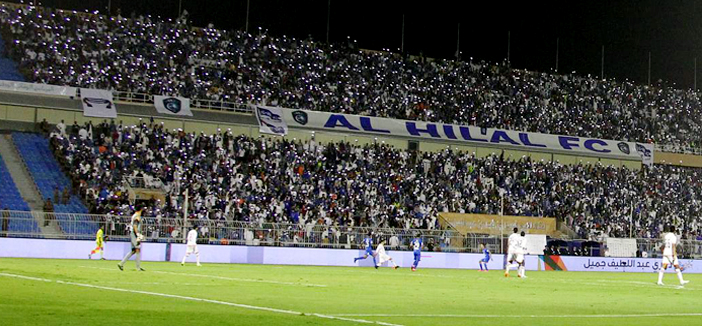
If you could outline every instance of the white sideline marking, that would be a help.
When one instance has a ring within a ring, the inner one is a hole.
[[[267,280],[248,279],[242,278],[234,278],[221,276],[202,274],[197,274],[174,272],[151,270],[147,271],[149,272],[167,274],[180,275],[198,277],[211,278],[224,280],[246,282],[263,283],[285,285],[299,286],[314,287],[327,287],[327,285],[320,284],[288,282]],[[88,266],[78,266],[82,268],[87,268],[120,272],[119,270],[112,268],[107,268]]]
[[[320,318],[347,321],[359,323],[384,325],[387,326],[403,326],[403,325],[387,323],[378,321],[372,321],[353,318],[349,318],[345,316],[336,316],[313,313],[305,313],[296,311],[249,305],[216,300],[169,294],[154,292],[127,289],[101,286],[67,281],[55,280],[27,276],[0,272],[0,276],[36,281],[68,285],[105,290],[140,294],[192,301],[203,302],[231,306],[248,309],[279,313],[283,314],[305,316],[314,316]]]
[[[609,315],[605,314],[597,315],[475,315],[443,314],[334,314],[331,316],[346,317],[400,317],[445,318],[632,318],[655,317],[679,317],[702,316],[702,313],[661,313],[659,314],[615,314]]]
[[[106,284],[129,285],[168,285],[191,286],[219,286],[222,284],[217,284],[197,283],[177,283],[179,282],[171,283],[172,282],[167,283],[161,282],[100,282],[100,284]]]

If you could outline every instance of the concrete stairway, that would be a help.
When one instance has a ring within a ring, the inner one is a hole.
[[[576,239],[578,238],[578,234],[576,232],[566,225],[566,223],[564,222],[559,221],[557,230],[560,234],[560,238],[565,238]]]
[[[20,194],[30,207],[32,211],[42,211],[44,202],[42,197],[37,188],[35,183],[14,144],[10,135],[4,134],[0,136],[0,155],[5,163]],[[47,235],[56,234],[60,234],[61,232],[56,222],[49,223],[49,226],[44,226],[44,219],[42,214],[33,214],[43,234]]]

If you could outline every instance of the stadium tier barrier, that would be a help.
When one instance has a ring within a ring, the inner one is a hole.
[[[237,221],[211,220],[191,220],[187,221],[188,226],[196,225],[200,227],[199,232],[200,236],[199,243],[224,246],[231,245],[239,245],[255,247],[284,247],[307,248],[348,249],[359,249],[363,238],[372,230],[375,242],[385,241],[389,250],[410,250],[409,243],[418,232],[423,238],[426,252],[480,253],[480,244],[485,244],[491,252],[496,254],[503,253],[506,245],[506,235],[462,234],[454,230],[414,230],[410,229],[330,226],[315,224],[256,223]],[[48,221],[50,227],[42,232],[38,229],[26,229],[0,228],[0,237],[57,239],[72,240],[94,240],[96,232],[100,226],[105,226],[105,234],[112,243],[127,242],[130,217],[124,216],[60,213],[47,213],[36,211],[0,211],[0,227],[23,223]],[[550,238],[547,246],[563,255],[567,253],[590,257],[594,256],[629,257],[637,255],[635,251],[606,248],[605,244],[612,243],[611,239],[602,241],[572,239],[564,240]],[[161,219],[145,216],[143,220],[142,232],[145,236],[148,243],[182,243],[187,232],[182,219]],[[629,239],[624,242],[630,243],[634,242],[639,254],[654,258],[660,257],[661,239]],[[679,258],[700,258],[702,254],[702,241],[682,239],[678,246]],[[621,256],[616,256],[623,252],[627,254]]]
[[[250,114],[254,112],[249,104],[236,102],[229,102],[221,100],[191,99],[190,104],[193,108],[210,110],[234,112]],[[130,92],[128,91],[113,91],[114,100],[126,102],[152,104],[154,103],[154,95],[150,94]]]
[[[355,263],[353,258],[363,256],[364,250],[310,248],[241,246],[198,245],[202,263],[224,263],[321,266],[371,267],[373,263],[372,259],[361,260]],[[627,259],[617,258],[546,256],[529,255],[525,258],[527,270],[633,272],[657,272],[660,267],[660,259],[646,258],[633,258]],[[42,239],[0,238],[0,257],[63,259],[87,259],[86,255],[96,246],[92,241]],[[479,269],[478,261],[483,258],[483,254],[463,253],[423,252],[419,268],[466,269]],[[186,248],[185,244],[157,243],[143,243],[142,248],[142,260],[156,262],[179,261],[185,253]],[[105,258],[109,260],[119,260],[131,250],[130,244],[126,242],[114,242],[108,241],[105,245]],[[400,267],[410,267],[413,261],[413,253],[408,251],[395,251],[386,251]],[[687,273],[702,273],[702,261],[682,259],[681,264]],[[488,267],[495,270],[501,270],[504,265],[504,255],[493,255]],[[675,272],[669,267],[668,273]]]
[[[253,114],[253,110],[251,104],[236,102],[228,102],[221,100],[190,99],[190,107],[202,110],[208,110],[232,112],[247,114]],[[29,92],[38,95],[60,95],[46,91],[48,87],[59,88],[68,88],[72,90],[72,94],[61,94],[73,97],[77,96],[75,87],[51,85],[21,82],[4,82],[0,81],[0,91],[24,93]],[[112,90],[113,100],[122,102],[140,104],[154,104],[154,95],[150,94],[125,91]],[[671,145],[662,145],[654,144],[652,148],[659,151],[700,155],[702,151],[701,149]],[[309,114],[319,114],[313,111]],[[305,124],[297,127],[305,127]]]

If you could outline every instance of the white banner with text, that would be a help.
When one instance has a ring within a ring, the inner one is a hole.
[[[107,90],[89,89],[80,88],[80,90],[82,103],[84,111],[84,116],[108,118],[117,118],[117,113],[116,108],[113,100],[113,96],[112,92]]]
[[[539,256],[539,270],[570,271],[592,271],[615,272],[640,272],[644,273],[658,272],[662,267],[662,260],[659,258],[622,258],[600,257],[557,256]],[[702,260],[679,259],[680,265],[683,269],[684,273],[702,273]],[[667,272],[674,273],[674,268],[669,266]]]
[[[653,165],[653,144],[599,139],[595,138],[546,134],[497,129],[429,122],[400,120],[384,118],[315,111],[283,109],[279,109],[282,113],[282,117],[287,126],[301,128],[319,129],[340,132],[358,132],[390,136],[414,137],[426,139],[467,142],[475,145],[484,144],[505,145],[524,150],[536,150],[566,152],[577,155],[582,154],[592,156],[634,160],[641,160],[644,165]]]
[[[0,80],[0,90],[21,92],[30,93],[49,95],[72,97],[75,97],[78,89],[74,87],[52,85],[46,84],[20,82],[16,81]]]

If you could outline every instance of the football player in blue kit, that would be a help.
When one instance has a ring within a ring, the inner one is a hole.
[[[367,237],[363,239],[363,244],[365,248],[365,252],[363,256],[354,258],[354,262],[355,264],[358,260],[362,260],[368,258],[369,256],[373,258],[373,264],[377,270],[377,268],[378,268],[373,250],[373,246],[372,231],[369,231]]]

